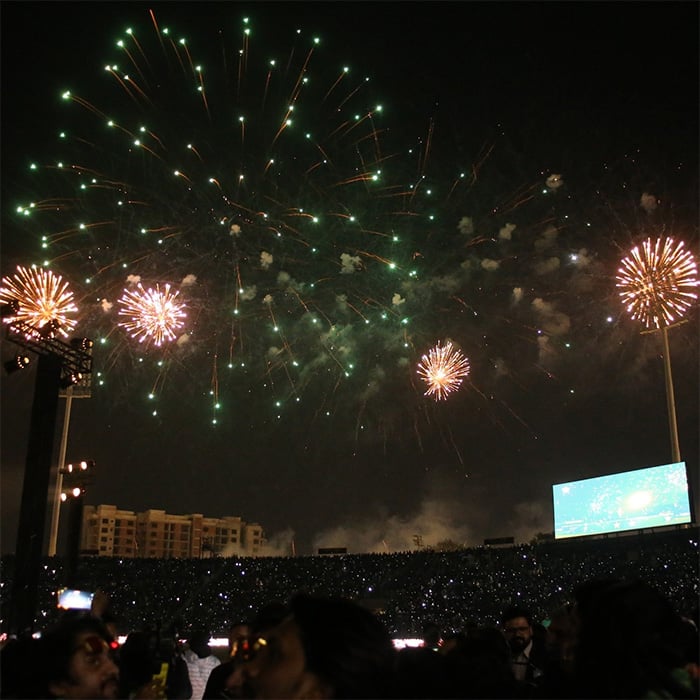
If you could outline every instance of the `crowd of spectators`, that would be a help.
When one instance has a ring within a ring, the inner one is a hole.
[[[78,570],[70,566],[71,585],[94,591],[89,610],[57,610],[55,591],[67,574],[60,559],[46,559],[40,584],[42,602],[35,628],[40,634],[4,635],[0,644],[0,696],[11,698],[165,698],[199,700],[211,698],[317,698],[530,698],[694,698],[700,695],[700,653],[698,639],[698,527],[609,538],[455,550],[333,556],[131,560],[84,557]],[[228,648],[218,657],[208,645],[212,635],[228,635]],[[13,560],[4,559],[2,589],[11,590]],[[423,640],[418,646],[401,648],[397,638],[412,636]]]
[[[184,635],[193,628],[210,630],[214,636],[224,637],[232,624],[249,618],[272,601],[288,601],[295,592],[349,598],[376,612],[393,638],[419,638],[428,623],[436,624],[445,635],[468,627],[496,625],[505,606],[520,602],[531,610],[535,620],[544,621],[552,611],[569,602],[575,586],[584,580],[607,577],[639,578],[662,590],[679,614],[692,618],[697,617],[699,568],[698,527],[597,539],[556,541],[500,547],[484,546],[445,552],[423,550],[390,554],[360,554],[333,556],[179,559],[131,559],[83,557],[77,571],[77,587],[90,591],[102,590],[108,594],[120,633],[136,629],[159,629]],[[62,585],[63,565],[61,558],[47,558],[42,566],[38,628],[57,618],[55,591]],[[12,582],[13,558],[9,555],[2,560],[2,591],[7,594]]]

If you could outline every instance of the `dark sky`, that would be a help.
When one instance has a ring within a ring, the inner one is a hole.
[[[476,545],[485,537],[513,535],[520,539],[552,529],[551,484],[671,462],[660,340],[627,318],[616,295],[614,276],[621,256],[648,235],[673,234],[698,253],[698,7],[696,3],[560,2],[51,3],[2,2],[2,276],[41,260],[40,235],[53,234],[52,268],[71,281],[82,310],[78,332],[110,340],[95,350],[95,368],[106,383],[73,405],[66,461],[91,458],[99,465],[86,502],[216,516],[237,515],[261,523],[282,547],[295,535],[299,552],[317,545],[406,548],[417,533],[429,544],[446,537]],[[333,100],[357,75],[372,77],[346,104],[366,111],[376,91],[384,110],[351,131],[358,139],[327,137],[328,177],[308,168],[308,154],[287,129],[276,142],[268,116],[290,90],[302,50],[291,51],[296,28],[323,38],[309,65],[310,85],[294,118],[330,135],[345,116]],[[178,287],[188,306],[187,342],[144,350],[113,325],[100,299],[113,300],[127,283],[126,274]],[[13,551],[35,375],[32,369],[2,377],[2,552]],[[698,308],[670,333],[681,453],[697,486],[698,446]],[[239,166],[252,176],[248,190],[228,190],[229,199],[248,209],[226,209],[204,188],[178,189],[168,176],[178,139],[195,139],[204,163],[224,182]],[[450,338],[472,362],[469,380],[444,403],[425,397],[415,365],[435,342]],[[112,184],[91,197],[66,199],[63,211],[22,220],[13,213],[17,204],[66,196],[68,177],[51,167],[29,176],[27,163],[53,164],[58,159],[88,167]],[[148,16],[151,6],[159,21],[185,36],[194,62],[203,61],[212,113],[206,120],[184,89],[187,73],[173,56],[164,62]],[[160,139],[156,157],[125,155],[124,141],[95,121],[93,113],[58,99],[66,88],[131,128],[143,121]],[[104,63],[129,63],[114,42],[131,25],[139,42],[129,69],[148,97],[132,99],[105,74]],[[326,214],[321,235],[278,214],[276,243],[250,212],[301,207]],[[142,215],[179,229],[160,250],[150,249],[133,232]],[[234,99],[241,22],[251,17],[250,80]],[[266,92],[255,71],[270,54],[289,70]],[[361,163],[381,167],[387,187],[347,184]],[[75,225],[76,217],[105,224],[83,238],[55,236]],[[242,236],[221,238],[210,224],[216,216],[242,225]],[[336,223],[350,208],[363,219],[359,234]],[[255,179],[255,165],[279,153],[278,170]],[[247,113],[245,149],[241,144],[231,105]],[[352,75],[325,99],[326,91],[344,61]],[[140,203],[115,216],[113,192]],[[91,265],[99,286],[97,299],[81,280]],[[238,283],[256,290],[252,300],[235,295]],[[234,299],[242,313],[240,322],[230,323]],[[341,254],[359,259],[343,272]],[[419,194],[397,198],[411,183]],[[397,259],[397,274],[388,270],[389,254]],[[268,268],[259,257],[262,250],[273,255]],[[4,342],[3,361],[16,350]]]

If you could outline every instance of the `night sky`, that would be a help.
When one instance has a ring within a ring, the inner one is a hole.
[[[85,502],[213,516],[236,515],[261,523],[279,551],[310,553],[319,545],[378,551],[408,549],[418,534],[428,546],[446,538],[474,546],[486,537],[513,536],[520,542],[552,529],[551,484],[672,462],[660,341],[627,316],[614,285],[620,259],[647,236],[673,235],[698,255],[698,7],[696,3],[452,2],[2,3],[2,275],[44,260],[70,283],[80,310],[75,334],[96,340],[92,398],[74,401],[66,460],[95,459],[98,467]],[[2,552],[13,552],[35,374],[32,368],[2,377]],[[175,340],[158,348],[136,342],[117,324],[117,297],[139,280],[146,286],[172,284],[187,314]],[[698,494],[698,306],[670,334],[681,454]],[[470,376],[443,402],[427,396],[416,365],[436,342],[451,340],[471,362]],[[147,10],[153,7],[159,27],[186,38],[193,65],[201,64],[206,106],[184,51],[159,42]],[[314,36],[319,36],[288,127],[282,121]],[[247,64],[238,69],[244,16],[249,18]],[[16,206],[53,199],[29,218],[16,214]],[[100,112],[60,97],[67,89]],[[146,125],[142,148],[132,143],[139,124]],[[17,349],[3,341],[3,362]],[[56,454],[63,418],[61,401],[57,423]],[[115,44],[127,38],[127,54]]]

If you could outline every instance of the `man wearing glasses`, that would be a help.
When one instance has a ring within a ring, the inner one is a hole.
[[[531,615],[525,608],[511,607],[504,612],[502,620],[504,633],[511,651],[511,665],[515,679],[519,682],[529,685],[536,685],[540,682],[546,660],[546,649],[543,643],[535,638]]]
[[[41,665],[46,673],[46,687],[48,691],[48,697],[61,698],[74,698],[109,699],[118,697],[119,687],[119,670],[113,658],[116,645],[101,621],[89,616],[77,616],[63,619],[53,628],[44,633],[39,641],[40,655],[43,661]]]

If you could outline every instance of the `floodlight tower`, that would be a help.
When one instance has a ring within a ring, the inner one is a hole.
[[[68,343],[58,338],[59,327],[56,322],[50,322],[39,328],[16,318],[5,317],[7,340],[27,351],[38,355],[37,371],[31,415],[15,555],[15,566],[10,609],[10,630],[16,632],[33,631],[36,611],[50,477],[59,393],[59,389],[73,385],[92,372],[91,340],[84,338],[74,338]]]

